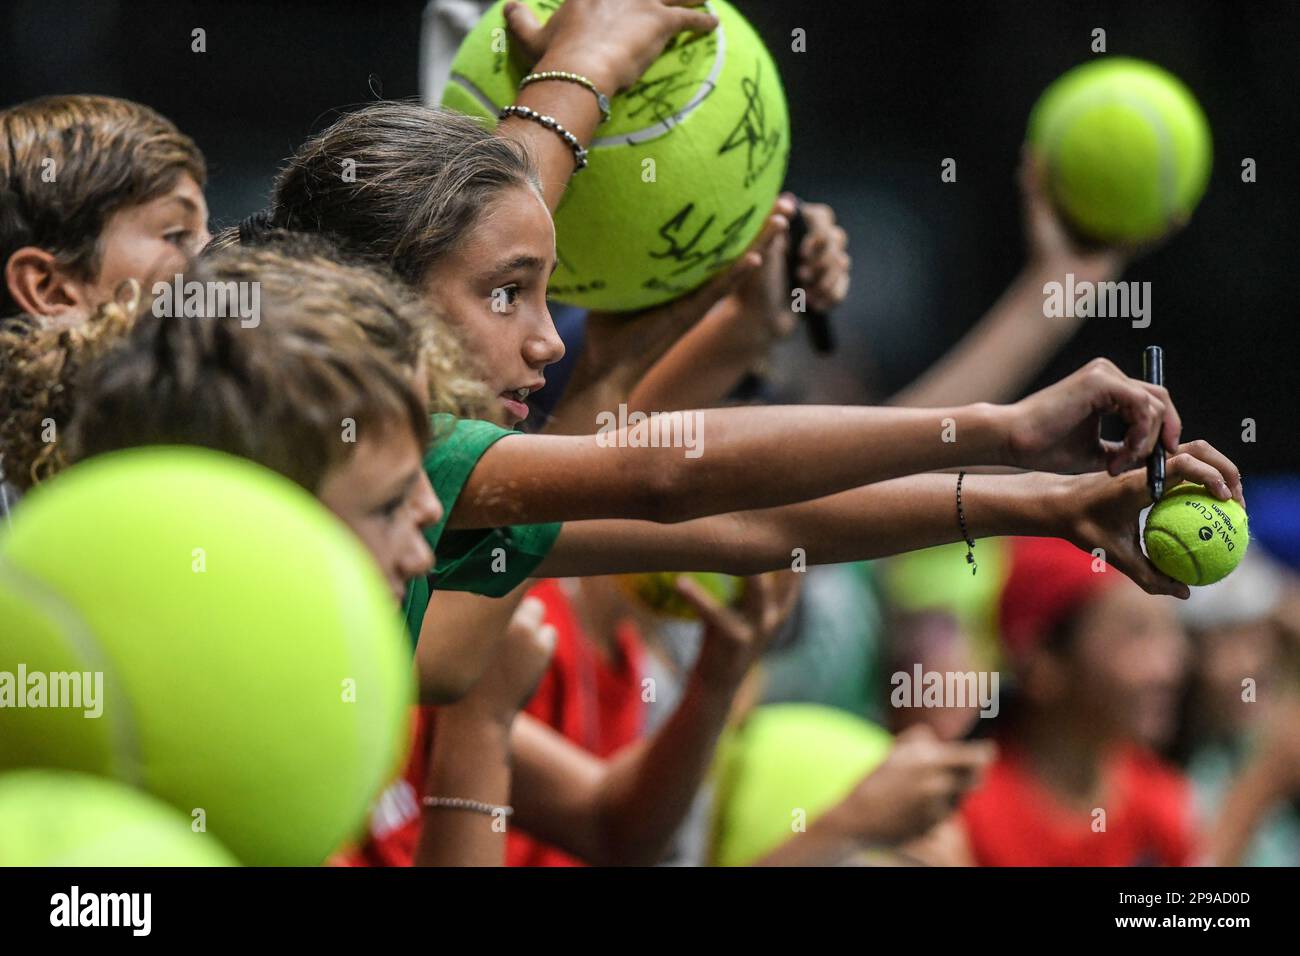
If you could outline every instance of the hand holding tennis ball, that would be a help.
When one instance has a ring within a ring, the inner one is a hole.
[[[1186,584],[1196,586],[1209,585],[1223,579],[1239,564],[1247,549],[1249,540],[1248,521],[1244,508],[1235,500],[1219,500],[1209,494],[1203,486],[1186,482],[1168,491],[1150,512],[1145,526],[1144,539],[1149,558],[1161,571]]]
[[[758,34],[730,2],[713,0],[703,9],[648,0],[569,0],[565,4],[528,0],[526,11],[513,4],[508,15],[512,34],[522,41],[524,56],[500,43],[507,16],[504,3],[492,6],[465,39],[454,60],[441,105],[492,124],[503,107],[515,103],[530,51],[547,50],[538,68],[588,73],[609,101],[610,118],[600,123],[588,145],[588,166],[572,178],[554,214],[559,265],[547,288],[552,299],[589,308],[626,313],[667,302],[696,289],[740,256],[761,229],[783,183],[790,145],[789,114],[777,67]]]
[[[714,600],[695,576],[681,576],[677,583],[677,591],[691,605],[705,625],[702,645],[692,672],[692,679],[707,687],[720,688],[729,694],[742,680],[769,645],[789,616],[799,592],[800,576],[792,571],[781,571],[737,579],[741,592],[733,606],[725,607]]]
[[[1141,514],[1151,502],[1144,468],[1135,468],[1115,478],[1101,472],[1074,477],[1025,476],[1026,480],[1056,482],[1057,488],[1039,493],[1061,517],[1054,533],[1087,552],[1093,552],[1110,567],[1126,575],[1149,593],[1188,597],[1187,582],[1153,556],[1150,561],[1142,549]],[[1225,456],[1204,441],[1193,441],[1177,447],[1166,462],[1166,477],[1171,487],[1189,481],[1221,510],[1245,514],[1237,467]],[[1170,501],[1175,492],[1171,489],[1163,501]]]
[[[600,92],[610,95],[636,81],[676,35],[684,31],[706,33],[717,27],[718,18],[704,9],[670,5],[658,0],[567,0],[542,24],[533,9],[521,2],[507,2],[501,10],[508,30],[522,60],[531,67],[549,53],[557,68],[581,73],[598,84],[605,83]]]
[[[1208,122],[1194,95],[1176,77],[1156,65],[1126,57],[1103,57],[1072,69],[1049,86],[1032,110],[1026,139],[1044,164],[1052,201],[1080,237],[1104,244],[1136,245],[1157,240],[1189,219],[1205,190],[1211,169],[1212,146]]]
[[[685,578],[691,581],[710,598],[724,606],[733,604],[740,597],[744,579],[732,575],[710,572],[647,572],[620,576],[619,581],[622,588],[633,600],[654,613],[667,617],[688,620],[697,618],[696,605],[678,591],[678,578]]]

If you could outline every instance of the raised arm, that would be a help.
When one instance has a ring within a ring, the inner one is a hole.
[[[424,793],[445,802],[422,806],[423,825],[415,864],[427,866],[503,866],[507,828],[512,824],[502,810],[510,802],[511,786],[509,746],[511,727],[546,669],[557,638],[553,627],[543,623],[545,608],[537,599],[525,599],[511,618],[505,632],[504,644],[494,641],[499,650],[471,691],[455,704],[440,709],[432,742]],[[470,800],[481,806],[478,810],[449,805],[445,800]],[[494,807],[496,812],[480,812]]]
[[[635,82],[661,53],[670,39],[682,31],[708,32],[716,27],[718,19],[704,10],[690,9],[695,4],[661,0],[568,0],[541,26],[530,9],[520,3],[506,4],[505,16],[515,53],[531,65],[534,72],[565,71],[586,76],[608,98]],[[570,82],[537,82],[523,88],[514,102],[555,118],[585,146],[589,144],[602,118],[594,93]],[[525,143],[539,168],[546,204],[554,213],[574,168],[574,155],[568,146],[552,131],[530,120],[512,117],[500,122],[499,133]]]
[[[1065,281],[1066,274],[1073,274],[1076,282],[1100,282],[1116,278],[1124,267],[1128,253],[1114,248],[1083,250],[1072,240],[1046,193],[1040,162],[1027,148],[1019,171],[1025,233],[1029,249],[1025,267],[999,299],[965,336],[919,377],[889,399],[890,404],[913,407],[929,407],[980,401],[1005,402],[1017,396],[1076,333],[1085,319],[1076,316],[1050,317],[1044,316],[1045,284]]]
[[[790,612],[797,589],[794,574],[784,580],[750,579],[739,609],[723,608],[699,587],[683,586],[682,595],[693,604],[706,625],[701,652],[687,680],[684,695],[666,722],[650,737],[620,751],[607,761],[592,756],[544,725],[525,717],[517,720],[512,738],[514,754],[514,802],[518,823],[533,834],[597,865],[648,865],[657,862],[686,815],[712,760],[715,746],[743,677]]]

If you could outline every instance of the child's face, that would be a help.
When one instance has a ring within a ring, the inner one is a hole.
[[[444,511],[423,468],[422,451],[409,429],[390,428],[382,433],[363,437],[347,462],[330,470],[317,493],[320,500],[355,532],[376,559],[399,605],[403,602],[408,581],[431,570],[435,557],[423,535],[423,529],[440,521]]]
[[[1125,582],[1109,587],[1085,609],[1068,654],[1072,703],[1081,720],[1088,720],[1115,736],[1155,746],[1167,741],[1174,728],[1177,698],[1188,661],[1188,649],[1185,635],[1178,621],[1173,598],[1148,595],[1138,588]]]
[[[99,273],[84,289],[83,294],[89,310],[113,297],[115,291],[125,279],[136,278],[147,295],[156,281],[171,282],[176,274],[183,272],[189,259],[198,253],[210,238],[207,227],[208,211],[201,189],[191,176],[183,173],[170,191],[145,203],[120,209],[109,217],[100,238],[101,259]]]
[[[546,303],[547,282],[556,265],[555,231],[548,209],[534,190],[523,186],[505,190],[484,212],[465,239],[431,270],[425,281],[425,290],[462,334],[470,351],[482,364],[491,390],[499,396],[511,424],[524,420],[529,412],[522,398],[544,385],[543,368],[564,356],[564,346],[552,322]]]

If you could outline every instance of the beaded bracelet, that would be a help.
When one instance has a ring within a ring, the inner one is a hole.
[[[556,133],[569,147],[573,151],[575,162],[575,173],[586,167],[588,151],[581,145],[576,136],[566,129],[553,117],[539,113],[527,107],[512,105],[504,108],[498,115],[498,120],[503,120],[511,116],[516,116],[528,119],[538,123]]]
[[[514,813],[513,808],[509,806],[500,806],[465,798],[426,796],[421,799],[423,807],[469,811],[491,816],[499,815],[509,817]]]
[[[961,533],[968,549],[965,561],[972,566],[972,574],[976,574],[977,566],[973,552],[975,542],[968,533],[961,496],[962,486],[966,471],[962,471],[958,473],[956,492],[957,514]]]
[[[553,80],[575,83],[588,89],[596,98],[598,106],[602,116],[602,122],[607,122],[611,115],[610,102],[607,96],[601,92],[590,79],[582,75],[566,71],[552,70],[528,74],[521,80],[519,85],[520,89],[531,83],[540,81]]]

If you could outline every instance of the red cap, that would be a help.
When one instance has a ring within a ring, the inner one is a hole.
[[[1102,591],[1123,579],[1122,572],[1099,563],[1100,570],[1094,570],[1094,557],[1063,540],[1052,538],[1017,538],[1011,542],[1010,569],[1003,587],[1000,604],[1000,632],[1002,647],[1009,660],[1015,661],[1038,644],[1058,625]]]

